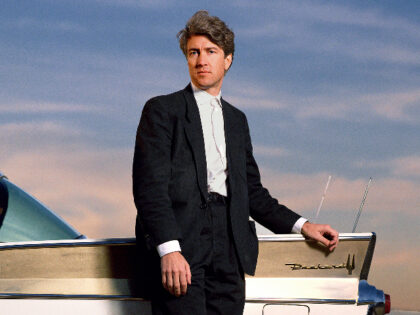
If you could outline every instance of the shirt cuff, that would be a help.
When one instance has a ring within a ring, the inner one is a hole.
[[[163,256],[172,252],[181,251],[181,248],[178,240],[170,240],[172,241],[168,241],[157,246],[157,250],[160,257],[164,257]]]
[[[302,226],[309,220],[307,219],[302,217],[298,219],[295,223],[291,231],[291,233],[301,233]]]

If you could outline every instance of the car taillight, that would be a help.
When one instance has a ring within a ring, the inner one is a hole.
[[[385,314],[386,314],[390,313],[391,309],[391,300],[390,295],[386,294],[385,295]]]

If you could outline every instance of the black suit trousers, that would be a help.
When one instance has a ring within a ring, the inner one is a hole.
[[[243,314],[245,299],[245,288],[244,273],[241,268],[238,259],[232,238],[232,233],[228,218],[228,206],[220,200],[209,202],[207,208],[203,209],[203,214],[201,218],[201,232],[199,238],[199,245],[195,254],[189,262],[192,275],[192,284],[188,286],[186,296],[176,297],[170,294],[162,288],[156,292],[152,298],[153,315],[227,315],[238,315]]]

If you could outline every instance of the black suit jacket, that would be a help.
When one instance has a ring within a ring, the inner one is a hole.
[[[148,255],[156,255],[156,246],[170,240],[180,240],[183,255],[189,261],[199,245],[196,241],[200,233],[200,218],[207,201],[207,170],[203,135],[198,108],[190,84],[185,89],[171,94],[152,98],[145,104],[137,133],[133,167],[133,190],[135,203],[138,210],[136,229],[137,239],[148,244],[150,251]],[[254,222],[249,221],[249,216],[276,233],[290,233],[294,224],[300,216],[277,202],[261,184],[259,171],[253,156],[250,136],[246,118],[243,113],[222,99],[222,105],[225,127],[226,150],[228,170],[228,186],[230,221],[235,245],[241,265],[245,273],[254,275],[258,252],[258,244]]]

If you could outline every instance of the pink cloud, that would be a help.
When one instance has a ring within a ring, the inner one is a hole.
[[[396,93],[377,94],[362,96],[361,101],[365,102],[371,105],[372,108],[378,115],[383,116],[389,119],[398,121],[415,122],[419,122],[418,117],[409,114],[408,109],[417,107],[420,101],[420,90],[413,90],[409,91]]]
[[[370,283],[381,289],[386,293],[391,295],[392,309],[416,310],[420,310],[420,300],[417,298],[420,291],[419,272],[416,266],[420,265],[420,247],[410,247],[405,243],[400,241],[396,241],[397,244],[382,242],[378,243],[372,263],[369,279]]]
[[[408,157],[403,157],[396,159],[392,161],[393,167],[393,173],[398,176],[400,176],[415,177],[420,178],[420,156],[406,156]]]
[[[133,236],[136,211],[131,196],[131,152],[127,150],[86,149],[82,146],[66,149],[44,149],[29,153],[16,153],[4,158],[0,158],[1,169],[9,178],[13,182],[23,188],[56,212],[83,234],[93,238]]]
[[[313,174],[302,174],[280,173],[265,168],[261,170],[262,174],[263,184],[269,189],[273,196],[278,197],[279,200],[294,209],[301,209],[315,212],[323,192],[327,179],[330,174],[323,173]],[[367,198],[365,207],[373,211],[401,211],[414,214],[417,213],[420,206],[420,183],[406,179],[396,178],[386,178],[382,179],[374,179]],[[336,211],[354,209],[358,209],[368,180],[368,178],[350,179],[343,177],[335,177],[333,173],[332,180],[324,202],[324,208],[331,209]]]

